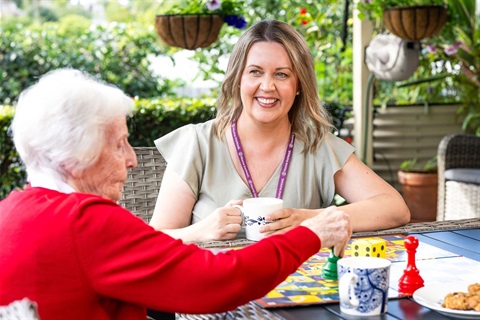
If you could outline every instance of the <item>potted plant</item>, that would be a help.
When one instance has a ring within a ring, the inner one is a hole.
[[[402,194],[405,201],[410,210],[411,216],[411,222],[435,221],[437,213],[437,195],[438,185],[437,162],[437,157],[435,156],[424,164],[418,163],[417,158],[406,160],[402,163],[398,172],[398,180],[402,189]]]
[[[447,11],[443,0],[370,0],[372,1],[359,2],[357,7],[360,13],[359,17],[363,19],[366,15],[370,20],[381,19],[388,30],[393,34],[400,38],[411,41],[419,41],[425,38],[428,38],[439,32],[447,21]]]
[[[155,25],[156,30],[161,39],[167,44],[173,46],[191,50],[198,48],[202,48],[207,47],[217,40],[220,30],[224,23],[237,28],[241,29],[245,27],[247,23],[242,14],[242,10],[243,4],[236,0],[184,0],[182,1],[174,1],[171,6],[162,13],[156,16]]]

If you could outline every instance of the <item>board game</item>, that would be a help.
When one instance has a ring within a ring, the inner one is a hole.
[[[330,303],[335,303],[339,301],[337,280],[327,280],[322,277],[322,268],[330,253],[330,249],[323,249],[311,257],[283,282],[264,297],[254,302],[265,308],[271,308]],[[480,262],[466,258],[425,243],[420,242],[416,252],[416,265],[426,285],[430,283],[440,282],[454,282],[459,281],[480,282]],[[404,297],[405,295],[398,292],[398,282],[404,271],[408,257],[404,245],[405,235],[385,235],[387,236],[367,237],[362,239],[381,239],[386,241],[386,258],[391,261],[389,299]],[[344,256],[351,256],[350,243],[361,238],[351,239]],[[456,270],[454,274],[450,273],[446,274],[446,270]]]

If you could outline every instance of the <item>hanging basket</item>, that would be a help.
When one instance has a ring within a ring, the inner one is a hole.
[[[425,38],[428,38],[438,33],[447,21],[447,10],[444,6],[436,5],[431,6],[422,6],[396,7],[386,8],[383,13],[383,18],[385,26],[391,33],[404,40],[419,41]]]
[[[224,22],[222,16],[218,15],[156,15],[155,28],[160,38],[167,44],[171,46],[192,50],[209,46],[217,40],[219,33]]]

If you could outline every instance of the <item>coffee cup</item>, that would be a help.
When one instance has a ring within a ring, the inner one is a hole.
[[[360,316],[372,316],[384,314],[387,310],[388,295],[389,287],[390,261],[384,258],[364,257],[349,257],[338,260],[337,264],[340,307],[341,312],[349,315]]]
[[[257,198],[250,198],[243,200],[243,206],[235,206],[240,208],[243,214],[243,224],[245,227],[246,238],[249,240],[258,241],[264,238],[265,234],[260,233],[259,229],[263,226],[270,223],[266,221],[265,217],[268,214],[283,208],[283,201],[282,199],[266,197],[261,197]]]

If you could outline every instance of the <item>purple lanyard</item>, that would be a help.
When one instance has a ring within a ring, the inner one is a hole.
[[[258,193],[256,189],[249,171],[241,144],[237,129],[237,119],[233,119],[231,127],[231,131],[236,150],[238,156],[242,167],[247,180],[248,186],[254,198],[258,197]],[[292,156],[295,139],[295,135],[292,131],[290,140],[284,158],[281,171],[276,193],[276,198],[282,199],[286,180],[288,171]]]

